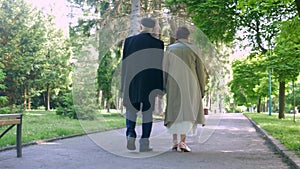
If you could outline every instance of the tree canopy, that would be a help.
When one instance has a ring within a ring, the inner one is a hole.
[[[46,89],[48,84],[51,84],[51,89],[58,89],[63,86],[67,86],[66,77],[68,77],[68,62],[70,55],[68,51],[67,39],[58,28],[56,28],[53,21],[49,20],[52,16],[45,14],[29,5],[23,0],[11,0],[9,1],[1,0],[0,3],[1,8],[0,13],[0,52],[1,62],[4,66],[3,71],[6,75],[4,81],[6,89],[1,91],[8,97],[8,105],[19,105],[24,104],[25,108],[30,108],[31,98],[41,96]]]
[[[132,10],[137,10],[137,15],[143,16],[170,16],[169,19],[158,17],[158,24],[168,24],[171,29],[183,23],[190,21],[207,36],[198,40],[197,44],[207,44],[212,41],[214,45],[203,45],[208,56],[212,53],[218,55],[218,58],[212,58],[220,61],[222,65],[228,63],[228,56],[231,51],[222,52],[238,43],[243,48],[250,47],[250,52],[245,59],[237,60],[232,63],[232,80],[229,84],[236,104],[250,106],[255,104],[259,111],[262,103],[266,100],[268,93],[268,72],[271,72],[273,96],[279,96],[279,118],[284,118],[286,88],[290,88],[290,82],[296,82],[299,77],[300,67],[299,49],[300,45],[300,0],[231,0],[227,1],[219,0],[161,0],[155,1],[139,0],[135,1],[127,0],[105,0],[101,1],[93,0],[68,0],[72,7],[80,8],[83,14],[78,21],[78,25],[70,25],[69,35],[65,35],[62,31],[56,28],[52,16],[30,6],[23,0],[0,0],[0,95],[0,106],[4,107],[8,105],[23,105],[29,109],[32,100],[51,110],[50,101],[61,95],[60,91],[65,91],[67,95],[71,95],[67,89],[73,85],[70,73],[74,72],[70,59],[77,59],[83,61],[86,56],[79,53],[92,40],[100,58],[97,69],[97,90],[102,91],[103,96],[107,101],[120,94],[112,93],[111,76],[120,61],[122,44],[104,31],[112,26],[124,26],[122,21],[115,23],[117,19],[131,14]],[[173,34],[164,28],[156,31],[157,35],[170,43],[174,41]],[[112,49],[102,42],[106,40],[115,41],[115,45]],[[182,17],[184,22],[174,23],[171,16]],[[215,79],[214,84],[219,84],[218,79]],[[131,5],[135,5],[138,9],[133,9]],[[100,40],[99,36],[107,38]],[[120,35],[125,32],[116,32]],[[221,65],[212,65],[213,68]],[[127,29],[131,25],[125,25]]]

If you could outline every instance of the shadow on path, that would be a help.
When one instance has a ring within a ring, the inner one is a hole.
[[[246,117],[241,114],[220,114],[218,115],[211,115],[207,116],[208,121],[207,126],[198,128],[197,135],[188,137],[187,144],[191,147],[193,152],[189,153],[173,152],[169,150],[172,146],[171,137],[167,132],[162,122],[155,123],[151,140],[151,145],[154,149],[154,152],[144,153],[140,153],[137,151],[131,152],[125,149],[126,140],[124,134],[124,129],[110,131],[72,138],[36,145],[25,147],[23,149],[23,158],[15,158],[15,150],[0,152],[0,169],[15,169],[19,168],[26,169],[109,169],[113,168],[116,169],[177,169],[192,169],[196,168],[211,169],[272,169],[276,168],[285,169],[291,168],[283,160],[279,154],[275,153],[255,129]]]

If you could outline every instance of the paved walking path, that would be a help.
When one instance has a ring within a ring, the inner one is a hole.
[[[154,124],[151,142],[154,152],[140,153],[136,151],[131,152],[126,150],[125,146],[124,129],[117,130],[60,140],[42,144],[23,147],[23,158],[16,158],[16,154],[15,150],[0,152],[0,169],[15,169],[19,168],[26,169],[122,169],[218,169],[285,169],[292,168],[283,160],[279,154],[275,153],[247,119],[241,114],[221,114],[217,115],[207,115],[207,126],[203,128],[199,127],[196,135],[188,137],[187,143],[192,149],[191,153],[172,152],[168,149],[172,146],[171,137],[167,132],[161,121]]]

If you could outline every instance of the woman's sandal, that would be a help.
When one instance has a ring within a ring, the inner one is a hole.
[[[192,150],[183,142],[182,141],[179,145],[179,149],[180,148],[182,152],[189,152]]]
[[[178,144],[174,144],[176,145],[174,145],[173,144],[172,151],[177,151],[178,147]]]

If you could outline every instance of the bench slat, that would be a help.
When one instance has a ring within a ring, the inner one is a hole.
[[[21,118],[22,114],[0,114],[0,119],[9,118]]]
[[[0,126],[5,125],[16,124],[20,124],[21,122],[21,120],[20,119],[16,119],[14,120],[0,120]]]

